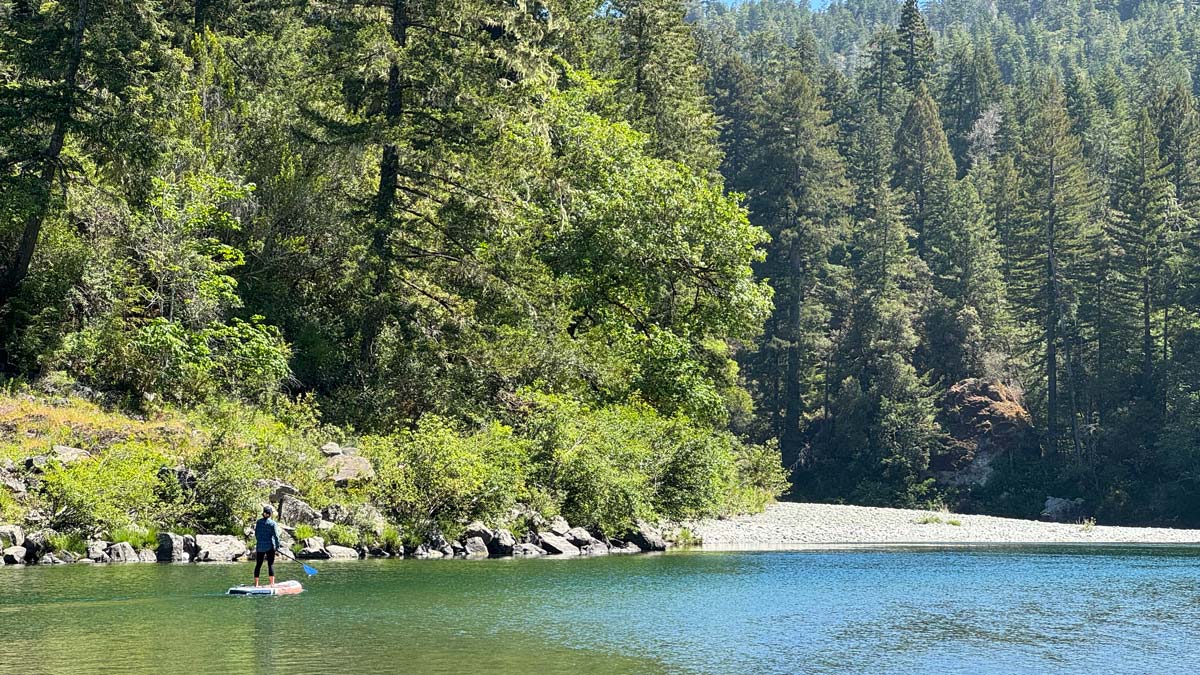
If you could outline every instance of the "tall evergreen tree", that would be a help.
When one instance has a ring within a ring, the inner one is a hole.
[[[933,37],[921,13],[916,0],[906,0],[901,8],[900,21],[897,31],[898,45],[896,52],[903,64],[902,84],[911,92],[916,92],[918,85],[928,79],[932,74],[935,55]]]
[[[1060,370],[1065,364],[1059,352],[1074,339],[1069,328],[1078,298],[1078,285],[1086,254],[1082,247],[1095,205],[1095,197],[1077,139],[1070,131],[1071,125],[1062,88],[1058,81],[1052,81],[1039,92],[1025,135],[1021,165],[1022,190],[1018,230],[1014,234],[1018,256],[1013,265],[1012,284],[1021,300],[1021,308],[1033,327],[1042,357],[1040,386],[1045,393],[1045,429],[1051,450],[1058,441],[1063,414],[1059,381]],[[1069,416],[1075,450],[1080,450],[1077,411],[1069,410]]]
[[[950,186],[954,179],[956,171],[946,136],[942,128],[938,108],[924,82],[920,82],[906,114],[896,134],[895,145],[895,185],[903,189],[908,201],[905,215],[910,225],[917,233],[917,251],[924,256],[926,222],[932,212],[943,209],[948,205]]]

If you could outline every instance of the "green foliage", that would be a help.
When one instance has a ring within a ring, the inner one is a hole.
[[[48,468],[42,479],[41,493],[52,516],[55,529],[72,529],[86,531],[109,528],[125,528],[140,522],[155,522],[160,515],[161,504],[158,498],[160,469],[167,465],[168,459],[145,443],[127,442],[108,449],[102,457],[90,457],[64,465],[57,463]]]
[[[87,543],[83,535],[76,533],[59,533],[50,537],[50,545],[53,552],[64,551],[71,552],[80,555],[86,554],[87,548]]]
[[[326,532],[325,537],[327,543],[354,548],[358,547],[363,541],[363,536],[361,532],[353,527],[341,524],[336,524]]]
[[[425,532],[436,530],[450,531],[471,520],[495,521],[524,496],[530,444],[514,436],[510,428],[494,423],[472,433],[461,433],[450,421],[429,414],[422,418],[415,429],[389,436],[364,438],[361,451],[373,461],[377,476],[370,489],[371,499],[393,518]]]
[[[298,542],[317,536],[317,531],[312,526],[305,524],[300,524],[295,526],[294,533],[294,539]]]
[[[157,548],[157,529],[136,527],[119,527],[107,531],[103,538],[111,542],[127,542],[136,550]]]

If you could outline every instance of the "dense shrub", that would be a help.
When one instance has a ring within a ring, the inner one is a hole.
[[[392,435],[365,439],[361,450],[373,461],[377,475],[369,496],[394,519],[412,525],[418,529],[451,532],[472,519],[496,521],[526,493],[526,474],[529,464],[529,443],[514,436],[510,428],[494,423],[474,432],[462,432],[445,419],[432,415],[425,415],[415,429]]]
[[[125,527],[141,522],[156,522],[161,512],[162,504],[159,498],[160,469],[169,463],[165,456],[145,444],[129,442],[109,448],[103,455],[79,460],[67,465],[55,464],[47,469],[41,482],[41,493],[52,516],[55,529],[73,529],[87,531]]]

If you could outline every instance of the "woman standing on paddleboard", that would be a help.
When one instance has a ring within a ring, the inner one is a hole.
[[[265,558],[267,562],[270,586],[275,586],[275,578],[273,567],[276,551],[281,547],[278,525],[271,517],[274,509],[268,505],[263,507],[263,515],[255,524],[256,551],[255,555],[256,561],[254,573],[254,585],[258,588],[261,568]]]

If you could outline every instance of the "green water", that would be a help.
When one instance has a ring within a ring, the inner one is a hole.
[[[225,597],[223,589],[248,580],[248,565],[151,565],[0,568],[0,673],[310,673],[314,672],[533,673],[895,673],[1196,672],[1200,647],[1200,550],[1180,548],[1039,549],[832,551],[765,553],[691,553],[575,560],[385,561],[326,563],[301,596],[268,598]]]

